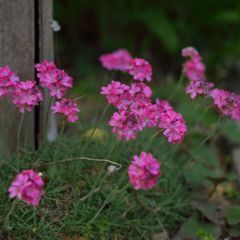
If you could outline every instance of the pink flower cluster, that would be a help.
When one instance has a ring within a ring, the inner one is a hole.
[[[143,80],[151,81],[152,77],[152,66],[145,60],[140,58],[136,58],[131,60],[129,68],[129,74],[132,75],[134,80],[145,81]]]
[[[142,82],[129,85],[116,81],[112,81],[111,83],[101,88],[101,94],[106,95],[108,103],[116,107],[118,111],[113,114],[108,124],[113,127],[113,133],[117,134],[119,141],[123,138],[127,141],[131,139],[136,139],[138,132],[142,131],[146,127],[150,128],[158,126],[163,130],[163,134],[167,137],[169,142],[174,143],[181,143],[187,130],[185,122],[181,114],[175,112],[168,102],[160,100],[157,100],[155,104],[151,101],[152,89]],[[151,81],[152,75],[152,67],[146,60],[139,58],[128,58],[128,66],[125,70],[127,69],[129,74],[132,75],[134,80],[145,81]],[[126,50],[118,50],[118,51],[101,56],[100,59],[102,65],[108,69],[113,69],[122,70],[121,63],[123,62],[119,59],[115,59],[120,58],[123,56],[119,52],[126,54]],[[132,55],[128,54],[126,55],[130,56]],[[110,58],[113,61],[109,61]]]
[[[78,120],[77,112],[80,112],[77,106],[71,99],[63,98],[66,94],[68,89],[72,88],[73,83],[73,79],[63,70],[58,69],[54,63],[48,61],[44,61],[35,65],[35,67],[38,72],[37,76],[38,76],[40,84],[43,88],[49,89],[51,96],[56,96],[56,98],[60,100],[56,102],[52,109],[54,113],[61,113],[65,115],[70,122],[74,122]],[[24,112],[24,110],[30,111],[36,106],[43,100],[43,96],[41,92],[37,86],[35,81],[30,80],[26,81],[20,81],[14,72],[7,66],[3,66],[5,67],[0,67],[0,98],[6,96],[10,96],[12,99],[12,103],[18,107],[20,112]]]
[[[126,50],[124,49],[120,49],[116,51],[111,53],[103,54],[99,59],[103,66],[105,68],[109,70],[114,70],[127,71],[132,58],[131,54]]]
[[[192,47],[187,47],[182,50],[182,56],[188,58],[186,62],[183,65],[183,70],[187,77],[188,78],[192,81],[197,81],[201,80],[205,78],[205,66],[202,62],[202,59],[200,55],[196,49]]]
[[[190,81],[190,82],[186,90],[187,94],[188,92],[193,100],[198,95],[206,95],[210,92],[213,87],[213,83],[207,82],[205,76],[205,66],[202,62],[202,59],[200,55],[196,49],[192,47],[187,47],[182,50],[182,56],[187,58],[187,59],[183,65],[183,72],[185,75]]]
[[[226,116],[231,116],[231,118],[235,120],[240,121],[240,96],[228,91],[220,89],[213,89],[209,94],[209,95],[214,101],[214,103],[218,108],[221,113]]]
[[[152,66],[145,60],[141,58],[132,58],[131,54],[126,50],[124,49],[120,49],[114,52],[102,55],[99,59],[102,64],[103,67],[109,70],[119,70],[124,72],[128,72],[131,76],[132,75],[134,80],[145,81],[143,80],[151,81],[152,77]]]
[[[119,141],[123,138],[128,140],[137,138],[137,133],[141,131],[146,127],[152,128],[157,126],[163,129],[163,134],[167,137],[169,142],[174,143],[181,143],[187,130],[185,122],[181,114],[180,113],[176,113],[167,101],[158,100],[153,104],[151,100],[152,92],[151,88],[143,83],[134,83],[129,86],[115,81],[113,81],[105,87],[102,87],[101,95],[102,94],[106,95],[109,104],[111,104],[116,107],[118,111],[113,114],[108,124],[113,127],[113,133],[117,134]]]
[[[130,182],[136,190],[141,189],[149,189],[153,187],[157,184],[158,177],[161,175],[160,170],[160,163],[154,158],[153,158],[152,154],[144,152],[141,152],[140,156],[134,155],[133,160],[129,167],[128,172]]]
[[[34,81],[28,80],[30,81],[21,81],[17,83],[14,89],[12,96],[12,102],[18,107],[20,112],[24,112],[25,108],[28,111],[30,111],[36,106],[43,100],[43,96],[42,94],[36,85],[36,82]]]
[[[205,80],[205,67],[202,62],[201,57],[197,50],[191,47],[188,47],[182,50],[182,56],[191,58],[187,60],[183,65],[183,71],[185,75],[190,79],[190,83],[185,91],[190,94],[192,99],[193,99],[199,94],[213,99],[215,104],[221,113],[226,116],[231,116],[231,118],[235,120],[240,121],[240,96],[236,94],[226,90],[214,88],[214,84]]]
[[[78,120],[78,116],[77,114],[79,111],[79,109],[76,103],[74,103],[72,99],[63,98],[55,103],[51,108],[53,111],[53,113],[60,113],[64,114],[67,118],[69,122],[76,122]]]
[[[9,67],[10,66],[3,66],[5,67],[0,67],[0,98],[4,97],[5,96],[11,96],[12,93],[16,85],[19,81],[19,79],[16,75]]]
[[[17,175],[8,190],[9,196],[10,198],[14,198],[17,197],[18,199],[23,201],[32,206],[37,206],[41,200],[41,196],[42,197],[44,193],[43,189],[44,185],[44,182],[40,174],[32,170],[23,170],[22,172]]]
[[[19,109],[20,112],[24,112],[24,110],[30,111],[42,101],[43,97],[41,92],[37,86],[36,87],[36,82],[31,80],[27,81],[20,81],[18,77],[16,75],[9,67],[10,66],[6,66],[4,67],[0,67],[0,98],[4,96],[10,96],[12,99],[12,103],[16,105]]]
[[[60,99],[66,94],[68,89],[72,88],[73,83],[73,79],[63,70],[58,69],[54,63],[50,62],[49,62],[45,60],[41,63],[36,64],[35,67],[38,72],[37,76],[38,76],[40,83],[42,87],[45,87],[50,90],[50,95],[52,96],[56,96],[56,98]]]
[[[168,138],[168,141],[173,144],[177,143],[181,144],[183,140],[187,130],[187,127],[184,119],[182,115],[182,114],[175,112],[168,102],[166,101],[157,99],[156,103],[157,109],[157,111],[159,115],[159,122],[158,124],[159,128],[163,129],[163,135]]]
[[[76,122],[78,119],[77,113],[80,111],[76,103],[74,103],[72,99],[67,98],[63,98],[66,94],[69,89],[72,88],[73,84],[73,79],[63,70],[58,69],[54,63],[45,60],[41,63],[36,64],[35,67],[38,72],[37,76],[42,87],[46,87],[50,91],[50,95],[54,97],[55,96],[58,100],[51,108],[54,114],[55,113],[60,113],[67,117],[68,121],[71,122]]]

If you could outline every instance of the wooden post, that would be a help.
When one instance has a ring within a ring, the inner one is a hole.
[[[23,80],[29,80],[34,79],[34,68],[33,68],[35,56],[35,20],[34,1],[24,0],[19,1],[17,0],[0,0],[0,27],[1,25],[0,34],[0,66],[7,65]],[[20,115],[16,107],[12,105],[9,99],[5,100],[1,99],[0,102],[1,106],[0,113],[1,122],[0,133],[0,153],[13,152],[16,148],[16,137],[20,119]],[[34,147],[34,125],[35,121],[33,112],[27,114],[24,124],[21,140],[21,147]],[[5,122],[3,122],[3,104],[6,100],[6,109]],[[3,146],[3,137],[5,131],[7,135],[7,146]]]
[[[39,6],[40,20],[39,25],[40,23],[40,61],[47,60],[54,61],[54,41],[53,30],[51,26],[53,21],[53,0],[41,0]],[[39,137],[40,141],[47,137],[50,141],[55,139],[57,136],[57,130],[56,117],[50,113],[49,109],[50,97],[47,91],[44,91],[44,97],[45,101],[41,105],[40,114]],[[48,121],[46,124],[46,117],[48,113]],[[47,127],[45,126],[47,123]]]
[[[52,14],[52,0],[0,0],[0,66],[9,65],[12,70],[23,80],[32,80],[36,79],[36,74],[34,70],[34,64],[44,59],[53,60],[53,32],[51,28]],[[12,105],[9,99],[6,99],[6,109],[5,121],[3,121],[3,103],[5,100],[1,99],[0,102],[0,155],[7,152],[13,153],[16,149],[16,137],[20,119],[20,115],[16,107]],[[21,140],[21,147],[28,148],[35,148],[38,143],[42,126],[43,119],[46,112],[46,100],[40,108],[26,114]],[[7,134],[7,145],[4,144],[3,137],[5,131]]]

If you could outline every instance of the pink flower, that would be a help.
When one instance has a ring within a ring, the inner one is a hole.
[[[157,114],[156,113],[156,105],[151,103],[149,103],[147,104],[139,110],[138,115],[138,119],[141,121],[142,125],[142,126],[151,128],[157,126],[158,122],[159,119]]]
[[[183,49],[182,50],[182,56],[184,57],[188,57],[192,59],[196,59],[201,60],[201,57],[197,50],[193,47],[187,47]]]
[[[195,99],[198,94],[201,95],[208,95],[208,94],[214,86],[214,84],[206,81],[192,81],[187,87],[186,92],[190,94],[192,99]]]
[[[202,62],[200,54],[197,51],[197,50],[191,47],[188,47],[182,50],[182,55],[183,57],[187,57],[191,58],[187,60],[183,65],[183,71],[187,78],[191,81],[201,81],[205,79],[205,66]]]
[[[234,120],[240,121],[240,96],[236,96],[235,101],[235,103],[231,113],[231,118]]]
[[[51,89],[51,87],[54,83],[58,82],[57,75],[57,69],[55,64],[46,60],[41,63],[36,64],[35,67],[38,72],[37,76],[39,79],[40,83],[42,87],[46,87],[49,89]]]
[[[240,121],[240,96],[236,95],[236,94],[226,90],[221,89],[213,88],[214,87],[213,83],[207,82],[205,78],[205,67],[203,63],[200,55],[197,50],[191,47],[188,47],[182,50],[182,57],[188,57],[188,59],[183,65],[183,71],[190,81],[189,85],[187,87],[186,92],[190,94],[193,100],[198,94],[211,97],[214,101],[214,103],[222,114],[226,116],[231,116],[231,118],[235,120]],[[170,132],[165,130],[165,134],[169,135]],[[170,138],[173,139],[175,138]]]
[[[73,100],[65,98],[63,98],[55,103],[51,108],[54,114],[55,113],[60,113],[67,117],[68,121],[71,122],[76,122],[78,119],[78,115],[76,114],[80,111],[76,103],[73,102]]]
[[[182,142],[187,130],[186,124],[181,114],[173,111],[168,111],[164,113],[161,116],[159,123],[159,127],[164,129],[163,135],[167,137],[169,142],[174,144],[176,143],[180,143]]]
[[[38,72],[37,76],[38,76],[41,86],[44,87],[48,88],[50,90],[50,94],[51,96],[55,96],[59,99],[60,99],[64,96],[65,96],[68,89],[72,88],[73,83],[73,79],[63,70],[58,69],[54,63],[50,62],[49,62],[45,60],[41,63],[35,65],[35,67]]]
[[[43,191],[44,183],[39,173],[36,172],[32,170],[23,170],[22,172],[17,175],[8,190],[9,196],[9,198],[13,198],[17,197],[18,199],[23,201],[27,203],[32,206],[37,206],[41,200],[41,198],[44,193]]]
[[[226,90],[218,89],[213,89],[209,94],[210,97],[214,100],[214,104],[218,107],[219,110],[222,114],[227,116],[232,114],[233,110],[234,111],[233,116],[234,119],[238,119],[236,115],[239,102],[239,96],[238,96],[233,93]]]
[[[131,54],[126,50],[124,49],[120,49],[114,52],[105,54],[101,56],[100,57],[99,59],[102,64],[103,67],[109,70],[114,70],[127,71],[129,67],[130,62],[132,58]]]
[[[150,97],[152,96],[152,92],[151,88],[150,88],[143,83],[135,83],[131,84],[129,92],[131,96],[131,101],[129,107],[131,111],[136,113],[139,114],[147,105],[151,104],[151,100]]]
[[[187,130],[186,124],[181,114],[175,112],[171,110],[169,111],[167,111],[161,115],[159,123],[159,127],[164,129],[163,134],[163,135],[167,137],[169,142],[174,144],[178,143],[178,144],[182,143],[183,140]]]
[[[170,105],[168,101],[159,99],[156,99],[156,105],[155,103],[156,109],[156,114],[159,119],[161,115],[161,114],[166,112],[167,111],[173,110],[172,106]]]
[[[120,141],[124,137],[127,141],[131,139],[136,139],[138,131],[142,131],[145,126],[152,127],[157,125],[156,118],[154,113],[155,109],[154,106],[152,106],[150,98],[152,94],[151,89],[143,83],[135,83],[129,86],[114,81],[106,87],[103,87],[101,93],[107,95],[108,102],[114,105],[119,111],[119,112],[114,113],[109,123],[113,128],[113,133],[117,134]]]
[[[116,81],[113,81],[105,87],[102,87],[100,94],[106,95],[109,104],[113,104],[116,107],[122,109],[123,107],[123,109],[129,104],[129,100],[127,96],[128,94],[129,96],[129,86]]]
[[[205,67],[203,63],[198,61],[199,60],[194,59],[193,60],[189,60],[184,63],[183,67],[183,71],[188,79],[192,81],[199,81],[204,79],[205,77]]]
[[[231,116],[232,119],[238,121],[240,121],[240,96],[235,94],[235,93],[225,90],[221,89],[213,89],[209,94],[210,97],[214,100],[214,104],[216,105],[218,109],[223,115],[227,116]]]
[[[30,111],[36,106],[43,100],[43,96],[42,94],[36,85],[36,82],[34,81],[29,80],[27,81],[23,81],[17,82],[17,83],[14,88],[12,95],[12,102],[18,107],[20,112],[24,112],[25,108],[28,111]]]
[[[19,80],[19,79],[16,75],[9,67],[10,66],[3,66],[5,67],[0,67],[0,98],[7,95],[11,95],[13,91],[15,86]]]
[[[115,112],[112,116],[109,122],[109,125],[113,127],[113,133],[117,134],[118,138],[118,140],[121,140],[123,138],[127,139],[125,140],[127,141],[131,139],[136,139],[138,131],[142,130],[144,128],[143,127],[139,121],[134,113],[128,112],[123,110],[119,112]]]
[[[230,92],[225,90],[219,89],[215,88],[217,89],[213,89],[209,94],[209,96],[213,98],[215,105],[219,108],[225,107],[228,103],[229,102],[229,98],[231,94]]]
[[[151,81],[152,77],[152,66],[146,60],[139,58],[134,58],[133,60],[132,58],[129,68],[129,74],[133,76],[134,80],[145,81],[143,80]]]
[[[176,113],[167,101],[157,99],[155,104],[151,103],[152,89],[143,83],[134,83],[129,86],[118,82],[113,81],[106,87],[102,87],[101,94],[106,94],[108,102],[116,107],[119,110],[113,114],[108,124],[113,127],[113,133],[117,134],[118,140],[123,138],[127,141],[132,139],[136,139],[138,132],[142,131],[146,127],[152,128],[156,126],[160,126],[160,128],[164,128],[164,134],[171,143],[181,143],[186,133],[186,124],[181,114]]]
[[[130,92],[132,96],[136,96],[137,94],[141,94],[143,98],[144,97],[149,98],[152,96],[152,92],[151,88],[146,85],[147,84],[141,83],[134,83],[132,84],[131,84],[130,88]]]
[[[153,187],[157,184],[158,177],[161,175],[160,170],[160,163],[154,158],[153,158],[152,154],[144,152],[141,152],[140,156],[134,155],[133,160],[129,167],[128,173],[130,182],[136,190],[141,189],[149,189]]]

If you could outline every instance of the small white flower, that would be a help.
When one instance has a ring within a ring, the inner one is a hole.
[[[116,166],[112,165],[110,165],[107,170],[108,170],[108,173],[106,174],[110,175],[119,170],[118,169]]]
[[[59,24],[56,20],[52,20],[50,25],[54,32],[57,32],[61,30],[61,26]]]

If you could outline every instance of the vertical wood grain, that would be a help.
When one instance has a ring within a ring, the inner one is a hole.
[[[17,74],[22,80],[34,80],[34,67],[35,47],[34,8],[34,0],[0,0],[0,66],[9,65]],[[0,152],[1,154],[3,151],[3,128],[7,129],[8,140],[7,151],[13,152],[16,148],[16,134],[20,119],[20,115],[16,107],[11,104],[9,98],[7,101],[7,107],[6,122],[3,124],[2,115],[2,104],[3,100],[0,100]],[[32,112],[26,114],[23,130],[23,135],[21,143],[22,147],[34,147],[34,113]]]

